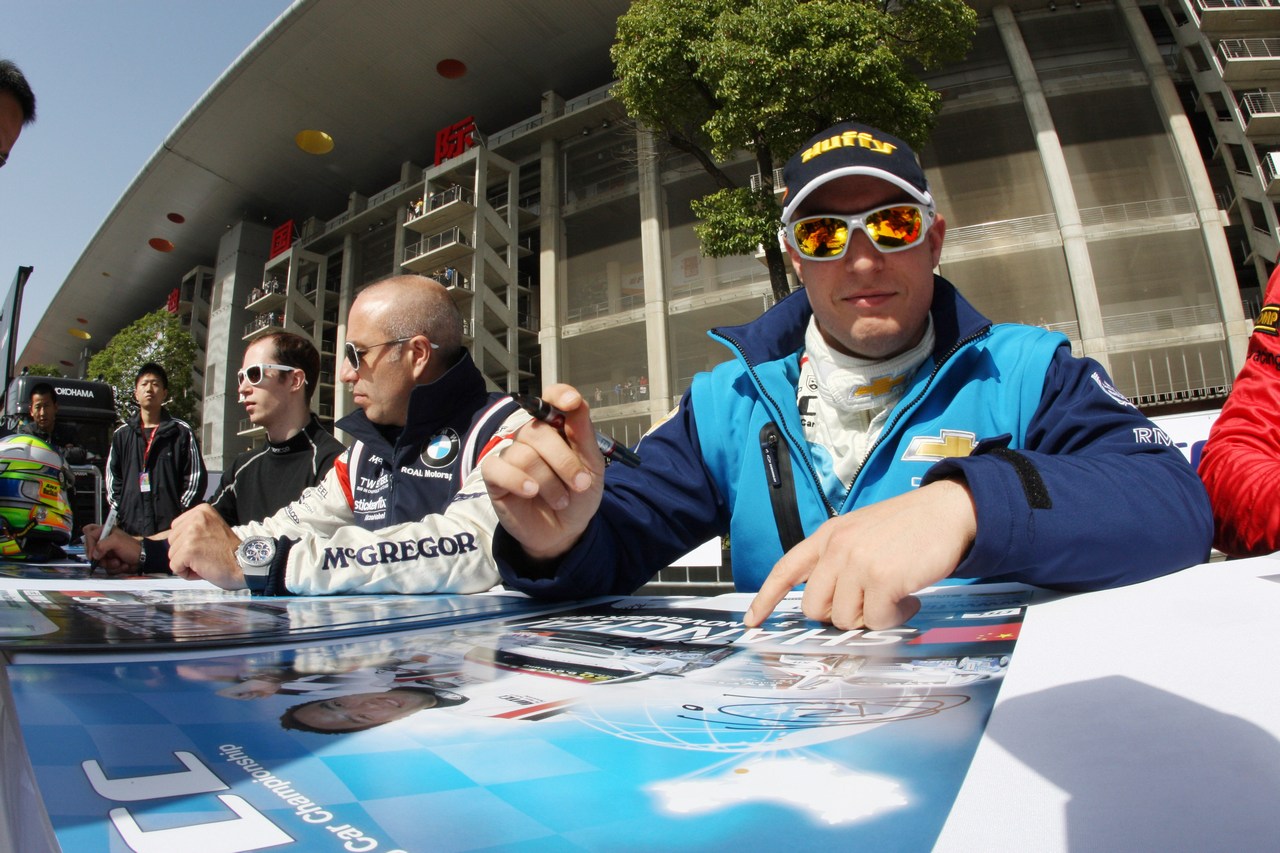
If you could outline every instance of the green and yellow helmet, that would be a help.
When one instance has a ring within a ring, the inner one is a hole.
[[[62,459],[59,453],[43,440],[30,435],[16,434],[0,438],[0,558],[23,559],[30,557],[42,558],[50,553],[50,546],[62,546],[71,542],[72,514],[62,482]]]

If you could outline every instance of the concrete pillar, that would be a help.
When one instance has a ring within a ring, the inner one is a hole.
[[[622,281],[621,264],[616,261],[606,261],[605,266],[607,311],[612,314],[621,311]]]
[[[1132,0],[1118,0],[1117,4],[1151,84],[1156,103],[1190,190],[1205,247],[1212,282],[1219,306],[1232,374],[1238,373],[1243,366],[1252,324],[1244,315],[1239,289],[1221,215],[1192,130],[1162,56],[1136,3]]]
[[[338,324],[336,330],[334,358],[332,364],[335,382],[334,409],[335,420],[351,413],[355,408],[347,388],[338,378],[342,361],[350,308],[355,296],[355,274],[358,267],[357,256],[359,242],[354,234],[349,233],[344,236],[340,285]],[[348,444],[352,438],[339,430],[338,438]],[[395,268],[400,269],[397,262]]]
[[[554,140],[549,139],[542,141],[540,159],[540,243],[539,266],[539,303],[540,323],[538,335],[541,359],[541,376],[543,385],[565,381],[560,340],[559,307],[567,300],[565,283],[562,279],[564,248],[564,234],[561,212],[559,144]]]
[[[644,274],[646,345],[646,355],[650,416],[655,422],[670,410],[671,384],[669,358],[668,302],[663,241],[665,215],[658,159],[652,132],[639,127],[637,131],[638,179],[641,227],[641,250]]]
[[[1007,5],[993,8],[993,16],[1019,88],[1041,159],[1058,222],[1080,330],[1083,354],[1093,358],[1110,371],[1101,312],[1086,239],[1067,164],[1039,78],[1011,10]]]

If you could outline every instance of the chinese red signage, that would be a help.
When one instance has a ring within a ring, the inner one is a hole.
[[[272,234],[271,244],[269,258],[273,258],[291,247],[293,238],[293,220],[289,220],[275,228]]]
[[[436,137],[434,164],[438,166],[444,161],[463,153],[475,144],[476,128],[473,115],[464,119],[437,132]]]

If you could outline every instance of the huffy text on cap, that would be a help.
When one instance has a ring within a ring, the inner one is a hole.
[[[925,176],[911,148],[899,138],[864,124],[844,121],[812,137],[801,150],[788,161],[782,174],[785,190],[782,222],[788,222],[804,200],[813,192],[828,182],[842,177],[863,175],[878,178],[900,187],[914,199],[931,209],[935,206]]]

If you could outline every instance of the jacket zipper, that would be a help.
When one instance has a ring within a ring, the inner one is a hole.
[[[859,464],[847,488],[846,497],[851,493],[858,477],[873,454],[912,408],[919,403],[927,393],[933,382],[945,364],[963,347],[969,343],[985,336],[989,331],[991,325],[987,325],[969,336],[958,341],[936,363],[930,375],[918,394],[910,402],[903,406],[880,433]]]
[[[892,432],[910,410],[920,402],[945,364],[964,346],[987,335],[991,327],[987,324],[970,335],[959,340],[938,360],[921,390],[909,403],[899,410],[892,420],[883,430],[864,456],[846,490],[846,500],[863,469],[875,451]],[[768,404],[773,408],[779,424],[779,428],[794,445],[802,446],[786,426],[779,406],[766,389],[757,372],[754,364],[735,339],[729,338],[717,330],[712,330],[713,335],[737,352],[748,370],[754,383]],[[829,500],[808,454],[802,454],[806,470],[822,501],[829,518],[835,518],[839,513]]]
[[[753,363],[735,340],[727,337],[717,331],[712,331],[714,335],[737,353],[747,368],[756,386],[768,404],[773,408],[779,429],[794,446],[803,446],[791,433],[782,417],[781,408],[768,392],[760,378]],[[834,517],[839,513],[830,502],[821,486],[821,481],[807,453],[801,454],[807,472],[821,498],[829,518]]]
[[[787,446],[781,441],[777,425],[771,421],[762,428],[760,434],[760,445],[766,474],[770,487],[769,494],[779,538],[784,554],[806,537],[799,509]]]

